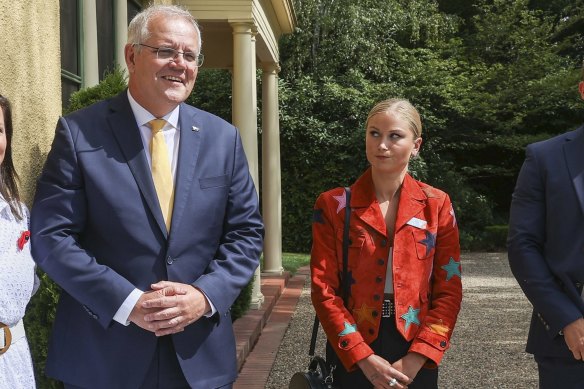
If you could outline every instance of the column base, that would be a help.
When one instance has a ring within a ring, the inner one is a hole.
[[[264,302],[265,298],[263,294],[261,293],[259,293],[252,297],[252,299],[250,305],[250,309],[256,309],[256,310],[261,308]]]
[[[283,267],[279,267],[281,268],[271,269],[262,269],[261,272],[264,273],[272,275],[282,275],[284,271],[285,271]]]

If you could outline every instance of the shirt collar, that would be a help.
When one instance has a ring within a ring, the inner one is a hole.
[[[135,118],[137,123],[139,127],[146,125],[152,120],[157,118],[139,104],[132,96],[128,88],[127,94],[129,102]],[[169,124],[176,129],[178,129],[178,123],[180,108],[180,104],[177,107],[162,117]]]

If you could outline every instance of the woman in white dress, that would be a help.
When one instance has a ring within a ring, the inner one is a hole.
[[[12,160],[11,144],[13,130],[10,104],[6,98],[0,95],[0,389],[22,389],[35,388],[35,382],[32,362],[22,320],[28,303],[38,286],[38,279],[35,274],[35,266],[30,253],[28,222],[29,217],[27,208],[20,202],[18,190],[16,183],[17,177]]]

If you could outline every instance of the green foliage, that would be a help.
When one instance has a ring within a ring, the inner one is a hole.
[[[253,278],[241,291],[239,295],[232,305],[231,308],[231,314],[232,322],[242,317],[249,310],[251,303],[253,288]]]
[[[35,376],[37,387],[45,389],[57,389],[64,388],[62,384],[45,376],[45,366],[51,329],[55,318],[56,307],[59,297],[60,289],[44,272],[38,271],[41,283],[38,290],[29,303],[24,319],[28,341],[34,363]]]
[[[213,113],[227,121],[231,122],[232,112],[232,100],[231,77],[230,73],[226,70],[212,69],[200,69],[197,78],[195,88],[187,100],[188,104]]]
[[[491,251],[504,250],[506,249],[506,243],[508,232],[508,225],[494,225],[490,226],[486,226],[485,229],[486,242],[491,246],[486,248]]]
[[[310,245],[310,207],[319,192],[350,183],[366,168],[361,131],[365,116],[374,102],[392,96],[406,97],[420,110],[424,124],[422,155],[429,183],[450,193],[454,201],[463,235],[463,244],[480,241],[486,225],[506,219],[517,172],[522,163],[526,144],[577,127],[584,113],[577,94],[579,56],[569,54],[557,44],[565,35],[573,42],[582,40],[582,34],[569,26],[580,24],[583,8],[566,1],[543,2],[523,0],[474,0],[461,5],[443,1],[368,0],[360,2],[345,0],[297,0],[295,4],[299,24],[296,34],[282,38],[281,107],[283,201],[284,249],[305,251]]]
[[[127,86],[126,78],[123,71],[117,66],[112,72],[106,74],[104,78],[98,85],[80,90],[72,94],[66,113],[69,113],[80,109],[102,100],[113,97],[123,91]]]

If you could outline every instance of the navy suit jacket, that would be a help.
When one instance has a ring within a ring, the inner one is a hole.
[[[526,158],[519,175],[511,204],[508,245],[510,266],[523,291],[533,306],[533,313],[526,351],[536,355],[573,358],[560,332],[566,325],[584,316],[584,303],[580,295],[584,278],[584,126],[576,130],[527,147]]]
[[[127,98],[127,91],[114,98],[98,103],[59,119],[53,144],[38,184],[31,216],[32,248],[35,261],[62,289],[51,339],[46,369],[48,375],[73,385],[91,388],[136,388],[142,383],[155,351],[157,340],[154,334],[134,325],[124,326],[111,319],[134,287],[147,291],[153,282],[167,280],[190,284],[202,290],[218,310],[209,318],[204,317],[172,336],[178,359],[186,378],[193,387],[213,388],[233,382],[237,374],[234,337],[229,308],[257,268],[263,240],[263,226],[259,212],[258,199],[237,129],[220,118],[185,104],[180,105],[180,140],[175,187],[174,207],[170,234],[166,229],[137,125]]]

